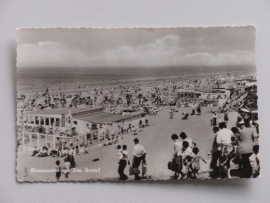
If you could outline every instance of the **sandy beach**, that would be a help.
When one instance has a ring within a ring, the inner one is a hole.
[[[173,153],[173,143],[170,137],[174,133],[179,134],[184,131],[197,145],[200,150],[200,153],[205,159],[209,163],[212,157],[207,154],[211,149],[214,137],[210,124],[210,120],[212,117],[211,110],[216,110],[218,107],[208,107],[202,108],[202,115],[190,116],[188,120],[182,120],[182,112],[191,112],[191,108],[187,107],[179,108],[173,119],[169,119],[169,108],[166,107],[160,111],[159,116],[149,116],[147,117],[150,122],[150,126],[146,127],[135,136],[130,134],[124,134],[121,144],[127,144],[129,153],[131,156],[134,144],[133,140],[136,136],[147,151],[147,164],[148,174],[152,176],[152,179],[167,180],[171,179],[173,172],[167,169],[167,163],[171,160]],[[83,172],[71,172],[69,180],[72,181],[110,180],[118,180],[117,168],[118,164],[117,152],[114,145],[111,146],[101,147],[95,147],[91,149],[89,154],[75,156],[75,161],[79,165],[75,167],[82,170]],[[55,173],[31,173],[31,168],[42,169],[46,169],[55,168],[55,161],[59,159],[62,163],[64,158],[57,158],[49,157],[37,158],[31,157],[30,153],[18,151],[18,157],[17,168],[18,174],[17,176],[19,180],[24,178],[24,167],[26,167],[29,175],[36,181],[55,181]],[[201,164],[200,178],[209,178],[209,164]],[[229,113],[229,121],[228,128],[234,127],[236,120],[236,113]],[[101,172],[97,173],[93,172],[85,172],[85,168],[96,169],[100,169]],[[126,167],[125,173],[128,174],[129,167]],[[94,159],[99,159],[99,161],[93,162]],[[223,117],[223,113],[218,116]],[[130,180],[134,179],[131,175]],[[28,181],[27,177],[23,180]],[[63,175],[61,180],[64,180]]]

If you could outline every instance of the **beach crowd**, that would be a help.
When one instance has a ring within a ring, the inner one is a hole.
[[[226,99],[223,105],[216,107],[215,111],[207,112],[213,114],[209,124],[213,129],[213,141],[212,148],[208,155],[211,156],[211,162],[207,163],[205,158],[200,155],[200,150],[197,145],[195,140],[192,140],[184,131],[178,135],[172,133],[173,148],[174,152],[168,164],[168,169],[173,171],[172,179],[176,179],[199,178],[201,173],[201,162],[209,166],[209,173],[211,178],[230,178],[234,176],[245,178],[258,177],[260,173],[260,160],[258,155],[259,147],[257,140],[259,136],[259,125],[258,121],[253,121],[250,117],[250,99],[247,99],[252,93],[246,90],[244,86],[233,88],[229,97],[224,97],[221,99]],[[191,110],[183,113],[182,120],[186,120],[195,115],[201,115],[201,108],[205,106],[217,106],[217,100],[223,96],[219,95],[215,97],[204,99],[197,98],[195,94],[189,94],[181,95],[178,90],[189,88],[216,88],[231,83],[235,78],[228,76],[223,80],[219,78],[197,79],[190,79],[183,82],[162,80],[157,80],[150,85],[138,86],[123,86],[107,88],[108,89],[99,88],[89,89],[85,92],[64,93],[62,92],[50,92],[48,88],[45,92],[34,92],[30,94],[20,94],[18,98],[18,125],[23,132],[25,127],[24,112],[57,108],[82,108],[103,107],[104,111],[110,112],[114,114],[128,115],[131,112],[140,110],[145,112],[148,116],[159,116],[159,111],[165,108],[169,108],[169,119],[174,119],[174,114],[178,113],[177,108],[186,107]],[[123,125],[119,125],[119,130],[115,134],[117,138],[114,143],[106,136],[107,142],[102,146],[116,145],[119,166],[117,170],[119,176],[119,180],[127,180],[128,176],[124,172],[127,165],[129,165],[129,175],[134,175],[134,180],[149,179],[152,177],[147,174],[146,150],[140,142],[138,138],[134,138],[134,143],[132,161],[126,149],[130,146],[120,144],[124,134],[130,133],[135,136],[145,127],[149,125],[149,121],[147,120],[139,122],[138,126],[129,125],[125,130]],[[63,169],[59,160],[56,161],[56,167],[58,171],[56,174],[56,180],[60,179],[61,175],[60,171],[64,169],[74,168],[76,165],[74,155],[82,155],[90,153],[89,149],[82,140],[71,140],[68,142],[63,142],[57,138],[56,149],[51,149],[46,146],[39,148],[35,148],[32,154],[33,157],[44,157],[48,156],[59,157],[64,157],[64,164]],[[226,128],[229,120],[229,113],[234,111],[238,112],[236,125],[230,129]],[[66,180],[68,180],[69,173],[64,171]],[[220,117],[221,113],[224,114],[223,118]]]

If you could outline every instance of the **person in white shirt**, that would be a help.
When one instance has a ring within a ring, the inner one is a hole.
[[[70,163],[71,167],[71,168],[75,168],[76,164],[74,158],[74,154],[75,152],[73,147],[73,143],[71,143],[70,146],[69,152],[67,158]]]
[[[171,140],[172,139],[174,143],[173,145],[174,151],[172,160],[174,172],[175,172],[173,178],[173,179],[177,179],[179,176],[181,169],[181,165],[179,161],[177,159],[178,153],[180,152],[181,154],[183,147],[182,141],[180,141],[178,135],[174,134],[171,136]],[[182,160],[179,156],[179,160],[181,159]]]
[[[133,149],[133,168],[137,168],[138,169],[141,163],[141,161],[145,160],[146,152],[145,148],[141,145],[140,146],[139,141],[136,137],[134,140],[135,145]],[[140,174],[135,174],[135,180],[139,180],[142,178],[138,175]],[[143,173],[142,175],[144,175]]]
[[[233,133],[231,130],[227,129],[226,123],[224,122],[220,122],[219,125],[220,130],[218,131],[216,140],[218,145],[219,145],[218,150],[220,151],[219,164],[220,169],[221,167],[221,171],[220,175],[222,179],[225,179],[226,177],[231,178],[230,171],[230,162],[233,156],[234,152],[234,148],[232,144],[232,141]]]
[[[120,178],[119,176],[119,180],[126,180],[129,178],[125,175],[124,170],[127,164],[128,156],[128,152],[125,150],[127,149],[126,145],[123,146],[123,150],[121,149],[121,145],[118,145],[116,149],[117,149],[118,153],[117,153],[119,161],[118,171]],[[129,161],[128,162],[129,164]]]
[[[194,155],[192,151],[192,149],[189,145],[189,142],[187,141],[183,141],[183,146],[181,154],[182,156],[182,174],[184,179],[188,177],[189,166],[190,166],[192,159]],[[181,177],[180,175],[178,179],[182,178]]]
[[[191,105],[192,111],[191,115],[195,115],[195,103],[192,103]]]
[[[231,144],[231,139],[233,135],[233,132],[230,130],[225,127],[227,127],[225,123],[226,122],[221,122],[220,124],[219,122],[219,127],[220,129],[218,133],[217,134],[217,143],[220,144]]]

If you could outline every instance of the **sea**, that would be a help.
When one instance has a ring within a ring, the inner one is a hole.
[[[41,67],[37,68],[23,68],[17,69],[17,90],[42,89],[46,89],[46,87],[64,85],[71,84],[79,86],[80,85],[89,85],[94,84],[115,82],[148,80],[170,78],[186,79],[190,77],[211,77],[211,75],[225,75],[239,73],[244,74],[250,72],[256,72],[256,66],[206,66],[193,66],[183,67],[122,67],[121,68],[115,67],[106,68],[108,67],[90,68],[86,67],[80,68],[59,67],[51,68],[45,68]]]

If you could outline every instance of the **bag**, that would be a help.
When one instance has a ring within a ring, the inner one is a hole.
[[[140,174],[140,170],[137,168],[130,167],[129,171],[130,175],[135,175]]]
[[[173,161],[168,162],[168,169],[174,172],[176,172],[178,169],[178,165],[175,160],[174,158]]]
[[[168,163],[168,169],[173,171],[173,165],[171,161],[169,162]]]

